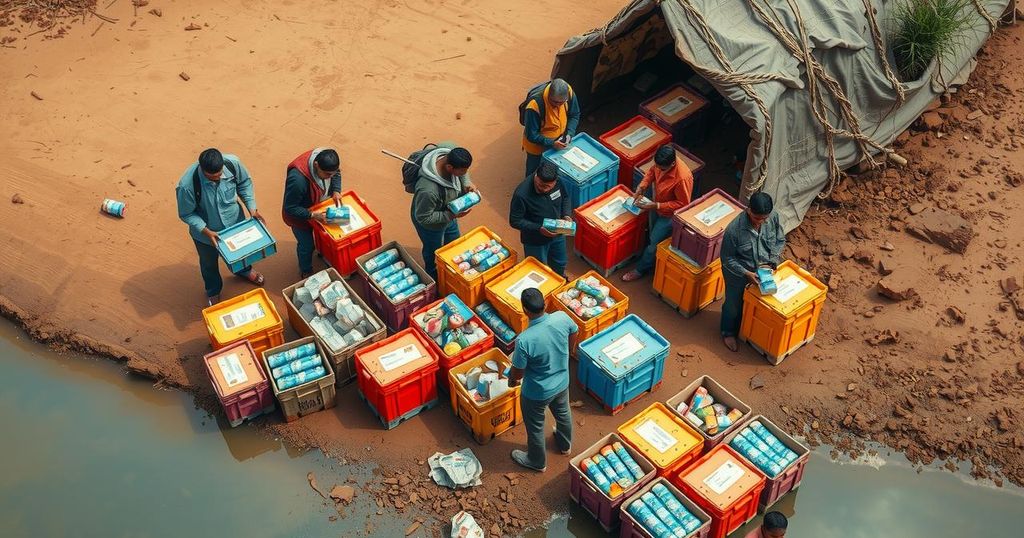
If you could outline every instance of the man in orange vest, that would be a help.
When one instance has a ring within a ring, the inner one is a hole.
[[[524,128],[523,149],[527,153],[525,177],[532,177],[540,165],[543,152],[549,149],[565,149],[575,134],[580,118],[580,110],[578,101],[569,84],[564,79],[554,79],[545,86],[542,91],[532,92],[528,98],[523,117]]]
[[[288,165],[282,211],[283,220],[290,226],[297,241],[297,255],[301,277],[306,278],[313,273],[312,260],[314,245],[311,221],[327,222],[325,211],[309,211],[312,206],[331,198],[336,206],[341,206],[341,186],[340,159],[335,149],[317,148],[299,155]]]

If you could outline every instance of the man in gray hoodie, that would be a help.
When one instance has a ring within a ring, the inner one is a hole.
[[[464,194],[478,190],[471,182],[468,170],[472,163],[472,155],[464,148],[441,145],[424,156],[415,188],[411,208],[411,218],[423,245],[422,253],[426,272],[436,279],[437,275],[435,251],[439,248],[460,237],[457,219],[468,214],[469,210],[454,215],[448,208],[447,203]]]

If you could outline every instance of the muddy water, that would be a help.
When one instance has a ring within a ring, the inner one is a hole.
[[[4,435],[0,464],[0,536],[344,536],[365,535],[366,520],[372,519],[376,536],[403,536],[409,521],[404,517],[378,516],[368,496],[357,497],[344,519],[328,520],[337,513],[310,490],[304,476],[313,470],[324,489],[352,477],[361,483],[370,477],[371,468],[338,464],[315,452],[298,452],[247,427],[231,429],[222,420],[194,407],[190,396],[171,390],[155,390],[149,382],[131,378],[107,361],[56,355],[28,342],[7,323],[0,323],[0,429]],[[788,538],[873,538],[877,537],[936,538],[971,536],[1018,537],[1024,524],[1024,492],[1019,488],[996,488],[961,475],[927,468],[920,472],[899,456],[874,457],[856,462],[832,462],[823,449],[813,453],[799,491],[786,497],[777,508],[792,518]],[[588,515],[576,509],[553,519],[548,529],[528,534],[532,537],[608,537]]]

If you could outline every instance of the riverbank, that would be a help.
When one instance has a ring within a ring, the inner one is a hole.
[[[404,152],[436,139],[462,140],[475,154],[474,176],[486,199],[464,222],[464,229],[485,224],[507,238],[517,237],[506,224],[508,197],[522,167],[520,131],[512,113],[526,89],[548,72],[553,52],[572,34],[604,23],[622,3],[602,0],[581,6],[554,4],[535,14],[526,5],[491,2],[421,12],[383,0],[348,6],[347,17],[319,17],[300,6],[259,7],[189,1],[161,7],[162,16],[139,13],[120,3],[107,10],[121,21],[98,28],[75,26],[60,40],[24,38],[2,53],[0,96],[13,105],[0,112],[4,183],[0,224],[0,302],[5,316],[21,321],[35,338],[59,348],[80,349],[123,361],[131,370],[194,393],[213,410],[212,392],[198,359],[210,346],[199,314],[204,302],[194,251],[173,207],[173,185],[200,149],[212,145],[240,156],[255,176],[257,199],[279,244],[279,254],[258,264],[281,311],[280,290],[297,280],[292,236],[278,217],[284,163],[314,145],[334,145],[342,154],[345,189],[356,189],[382,219],[384,236],[418,251],[395,163],[378,153],[381,147]],[[946,457],[971,460],[980,475],[993,468],[1017,483],[1024,481],[1024,435],[1016,404],[1024,393],[1020,333],[997,283],[1010,276],[1022,279],[1020,234],[1024,191],[1011,185],[1012,174],[1024,170],[1019,127],[1024,113],[1021,73],[1021,26],[1003,29],[980,57],[979,70],[946,111],[942,125],[903,140],[912,167],[848,182],[846,205],[818,207],[791,237],[789,252],[832,286],[815,342],[775,369],[746,347],[738,355],[724,351],[717,337],[719,304],[687,321],[648,294],[648,282],[621,286],[631,296],[631,308],[673,343],[662,389],[631,406],[635,410],[667,398],[701,374],[712,374],[747,402],[779,423],[854,451],[864,439],[880,440],[920,462]],[[521,427],[480,448],[444,405],[392,431],[383,431],[350,386],[339,391],[338,408],[285,426],[276,415],[257,422],[298,446],[318,447],[343,460],[383,463],[383,480],[425,476],[422,462],[434,452],[472,446],[492,478],[475,494],[494,508],[481,519],[510,532],[540,523],[567,505],[566,459],[552,454],[546,475],[521,474],[508,458],[509,450],[526,442]],[[918,203],[964,213],[978,233],[963,257],[908,235],[897,216]],[[607,416],[592,399],[573,388],[578,447],[585,447],[626,419]],[[893,304],[875,293],[880,258],[892,256],[907,270],[918,298]],[[126,220],[99,215],[98,204],[106,196],[128,201]],[[251,289],[246,283],[228,277],[225,297]],[[504,473],[518,473],[518,487],[510,488]],[[964,315],[961,323],[946,313],[951,306]],[[886,328],[897,336],[877,340]],[[586,270],[574,259],[570,271]]]

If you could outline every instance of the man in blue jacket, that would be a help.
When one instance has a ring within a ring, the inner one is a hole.
[[[203,151],[196,162],[190,165],[182,175],[176,187],[176,197],[179,218],[186,223],[198,254],[200,270],[204,282],[208,306],[219,302],[223,284],[218,265],[219,253],[216,246],[220,239],[218,233],[231,226],[245,220],[243,204],[253,218],[265,223],[257,208],[252,179],[236,155],[224,154],[213,147]],[[234,274],[259,286],[263,285],[265,276],[247,266]]]

